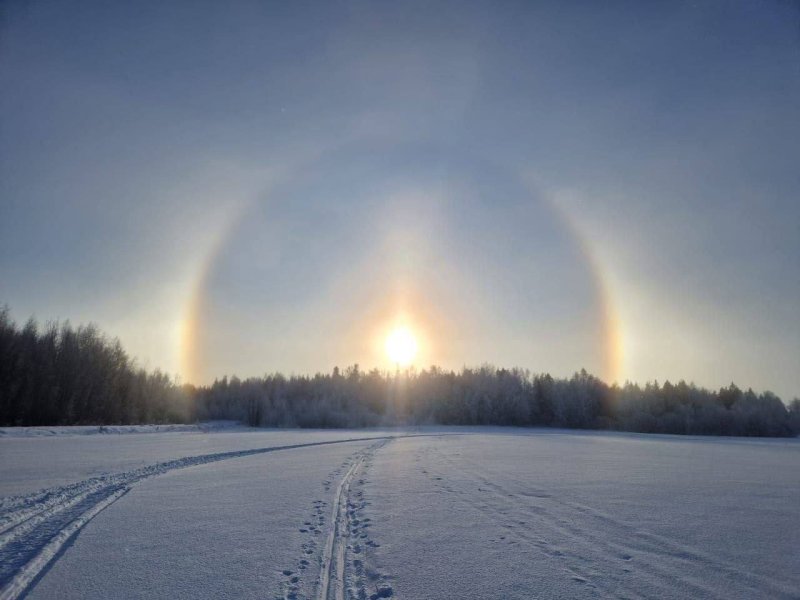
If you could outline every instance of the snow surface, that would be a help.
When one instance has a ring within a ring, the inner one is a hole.
[[[0,438],[0,598],[223,598],[500,598],[800,598],[800,440],[757,440],[491,428],[429,428],[414,430],[174,432],[109,435]]]
[[[23,427],[0,427],[0,437],[40,437],[86,435],[114,435],[140,433],[212,432],[233,431],[244,431],[253,429],[235,421],[223,420],[191,424],[164,424],[142,425],[103,425],[81,426]]]
[[[800,596],[800,447],[795,441],[770,443],[656,436],[553,434],[530,435],[474,435],[396,440],[376,456],[364,492],[371,503],[362,513],[372,519],[371,536],[381,544],[370,556],[376,570],[391,581],[397,597],[412,599],[456,597],[483,598],[787,598]]]
[[[159,462],[214,453],[256,449],[273,446],[281,446],[380,435],[377,431],[327,430],[270,430],[245,429],[237,431],[207,434],[199,431],[178,432],[142,433],[134,435],[75,435],[71,433],[42,437],[9,436],[0,440],[0,496],[25,494],[45,488],[72,483],[80,480],[139,468]]]

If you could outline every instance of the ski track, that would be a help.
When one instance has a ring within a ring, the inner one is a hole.
[[[129,471],[95,477],[69,485],[47,489],[31,494],[0,499],[0,600],[14,600],[26,592],[41,573],[60,553],[67,543],[96,515],[130,490],[132,486],[142,481],[174,470],[276,451],[344,443],[378,440],[383,443],[398,436],[373,436],[234,451],[193,456],[157,463]]]
[[[546,490],[527,486],[524,492],[507,489],[491,478],[491,472],[481,465],[462,456],[456,461],[447,456],[438,449],[431,449],[447,464],[447,472],[429,478],[441,489],[473,507],[478,507],[483,515],[497,524],[509,537],[535,548],[548,559],[558,560],[576,583],[584,584],[606,596],[633,598],[642,596],[641,578],[631,579],[630,574],[637,572],[645,577],[649,592],[659,596],[671,596],[679,589],[684,597],[719,599],[727,598],[706,584],[703,573],[715,572],[723,575],[728,582],[734,583],[743,597],[798,598],[793,591],[757,574],[745,571],[741,567],[710,556],[700,550],[665,537],[645,531],[588,506],[556,497]],[[450,478],[474,481],[484,496],[464,493],[447,483]],[[582,522],[594,523],[597,527],[586,527]]]
[[[321,483],[326,493],[336,486],[331,501],[314,500],[312,514],[299,530],[312,536],[302,546],[297,571],[282,570],[287,579],[281,599],[294,600],[300,598],[300,577],[311,565],[312,556],[318,555],[319,573],[316,582],[316,600],[377,600],[395,595],[388,576],[368,570],[365,553],[378,544],[369,538],[370,519],[360,514],[366,505],[363,474],[369,467],[376,451],[397,437],[428,437],[414,434],[352,438],[200,455],[152,464],[135,470],[105,475],[23,496],[0,498],[0,600],[13,600],[25,594],[60,555],[85,524],[143,480],[178,469],[270,452],[345,443],[375,441],[371,446],[357,451]],[[437,488],[466,507],[479,510],[482,517],[496,524],[502,541],[534,549],[545,560],[556,561],[575,584],[587,586],[597,595],[630,598],[679,594],[695,598],[723,598],[720,591],[704,581],[703,573],[716,572],[743,597],[795,598],[793,590],[676,540],[646,531],[589,506],[552,495],[549,491],[526,484],[524,490],[504,488],[485,466],[461,456],[452,458],[439,448],[426,447],[424,459],[438,458],[421,470]],[[326,514],[331,515],[323,548],[317,550],[325,528]],[[417,462],[423,462],[422,449],[417,451]]]
[[[338,485],[332,504],[331,523],[321,561],[321,568],[318,595],[318,600],[343,600],[345,580],[344,578],[347,528],[346,506],[348,501],[349,486],[353,477],[362,464],[364,459],[363,455],[356,458]]]
[[[369,518],[360,518],[359,512],[367,504],[363,497],[363,490],[354,493],[352,489],[354,485],[364,486],[365,480],[356,478],[370,463],[374,453],[393,438],[386,438],[356,453],[338,484],[332,500],[330,512],[331,518],[328,534],[320,559],[320,572],[317,585],[316,600],[345,600],[350,598],[366,600],[367,596],[364,563],[364,553],[366,546],[378,546],[368,537]],[[370,600],[389,597],[393,594],[392,588],[386,585],[380,585],[375,593],[369,596]],[[291,600],[296,597],[291,591],[286,597]],[[325,481],[325,489],[329,491],[330,481]],[[381,579],[380,575],[372,574],[373,579]]]

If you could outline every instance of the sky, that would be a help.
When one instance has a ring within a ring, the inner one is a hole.
[[[415,367],[492,364],[566,376],[583,367],[609,381],[684,380],[711,388],[729,384],[774,391],[787,401],[800,395],[800,8],[796,2],[342,2],[10,2],[0,7],[0,298],[14,318],[97,323],[146,368],[159,368],[186,381],[205,384],[222,375],[329,372],[334,366],[391,369],[382,341],[399,324],[414,332],[419,348]]]

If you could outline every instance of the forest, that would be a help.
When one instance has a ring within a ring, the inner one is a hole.
[[[96,425],[191,422],[214,419],[235,419],[257,427],[337,428],[433,424],[448,425],[491,425],[619,430],[650,433],[747,436],[797,436],[800,432],[800,400],[794,399],[788,406],[773,393],[739,389],[735,384],[713,391],[686,382],[609,385],[582,369],[567,379],[486,365],[454,371],[434,367],[393,372],[360,369],[358,365],[314,376],[271,374],[253,378],[223,377],[206,386],[183,385],[160,370],[148,371],[136,365],[117,339],[108,338],[94,325],[73,327],[70,323],[51,322],[41,326],[33,319],[18,327],[6,308],[0,308],[0,426]]]

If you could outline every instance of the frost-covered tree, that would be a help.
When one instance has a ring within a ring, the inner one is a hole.
[[[181,421],[192,419],[235,419],[254,426],[327,428],[417,424],[540,426],[617,429],[653,433],[761,436],[787,436],[800,434],[800,399],[787,406],[771,392],[743,391],[733,384],[714,392],[683,381],[610,386],[583,370],[566,379],[515,369],[500,369],[487,365],[455,371],[435,367],[397,372],[365,371],[356,365],[327,374],[285,376],[277,372],[243,380],[227,375],[207,386],[182,386],[161,371],[146,372],[130,359],[118,341],[108,339],[96,327],[51,323],[42,328],[32,318],[21,328],[11,321],[8,308],[0,308],[0,425],[100,424]]]

